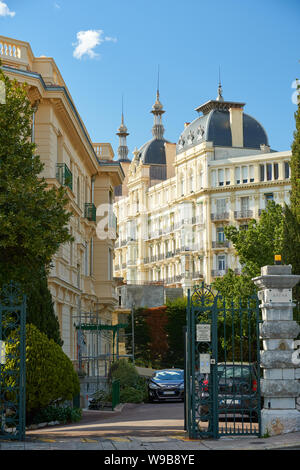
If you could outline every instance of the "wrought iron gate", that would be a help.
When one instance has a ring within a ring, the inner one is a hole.
[[[235,302],[226,300],[218,293],[214,294],[210,287],[203,283],[188,295],[186,343],[185,359],[186,405],[185,411],[186,427],[190,438],[200,438],[207,437],[218,438],[225,435],[261,435],[261,417],[260,374],[259,309],[257,296]]]
[[[11,283],[8,285],[4,286],[0,292],[0,439],[4,439],[25,440],[25,335],[26,313],[26,297],[21,291],[18,285]]]

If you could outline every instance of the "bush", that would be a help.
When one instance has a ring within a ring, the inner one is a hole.
[[[40,332],[33,324],[26,324],[26,410],[27,416],[34,415],[40,410],[54,403],[59,404],[71,399],[80,392],[79,380],[71,361],[63,351],[61,347],[52,340],[49,340],[45,334]],[[12,341],[7,343],[7,348],[6,353],[11,355],[3,369],[8,372],[6,378],[6,385],[14,388],[16,379],[13,375],[9,374],[10,369],[17,370],[19,359],[19,349],[20,343],[16,332],[12,332],[11,337]]]
[[[75,422],[80,421],[82,414],[82,410],[79,408],[65,407],[49,406],[39,411],[34,415],[32,417],[31,421],[33,424],[44,423],[48,423],[54,421],[58,421],[63,424]]]
[[[124,387],[120,392],[120,402],[123,403],[140,403],[144,401],[144,394],[142,390],[137,389],[133,387]]]
[[[145,400],[148,396],[147,389],[147,384],[146,380],[142,377],[140,377],[134,365],[125,359],[123,359],[114,362],[111,367],[109,374],[109,378],[110,382],[117,379],[120,380],[120,402],[125,403],[139,403]]]

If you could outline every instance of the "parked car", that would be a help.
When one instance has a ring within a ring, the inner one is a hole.
[[[258,380],[260,380],[255,364],[251,363],[242,363],[219,363],[217,367],[218,383],[218,411],[219,415],[230,414],[236,413],[255,417],[261,404],[259,402],[260,398],[257,393]],[[200,408],[202,417],[208,414],[209,409],[210,383],[210,374],[207,374],[200,380],[199,384],[202,404]],[[207,399],[207,404],[205,403]]]
[[[149,402],[153,402],[155,400],[161,401],[172,400],[177,399],[184,400],[184,369],[167,369],[156,371],[151,378],[148,385],[148,392]]]

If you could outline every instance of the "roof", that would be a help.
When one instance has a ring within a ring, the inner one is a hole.
[[[153,138],[142,146],[139,151],[139,157],[144,164],[161,164],[165,165],[166,161],[165,146],[163,145],[167,142],[165,139],[161,139]]]
[[[232,137],[230,123],[230,114],[228,110],[224,109],[213,109],[205,114],[197,118],[185,128],[181,135],[177,144],[177,153],[193,147],[205,141],[212,141],[214,146],[232,147]],[[262,125],[255,119],[247,114],[243,113],[243,130],[244,148],[260,149],[260,144],[268,145],[268,137]]]

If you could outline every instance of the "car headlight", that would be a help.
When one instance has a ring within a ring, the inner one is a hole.
[[[184,389],[184,383],[181,383],[179,387],[180,389]]]
[[[150,389],[157,389],[160,387],[158,385],[154,383],[150,383],[149,386]]]

